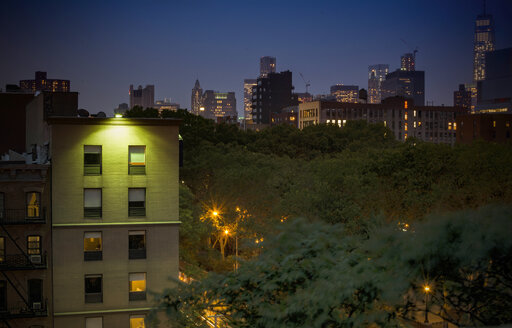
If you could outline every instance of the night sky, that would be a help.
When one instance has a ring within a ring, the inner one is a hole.
[[[426,71],[426,101],[448,105],[453,105],[453,93],[459,83],[472,82],[472,50],[474,19],[482,10],[482,0],[328,1],[140,1],[4,1],[0,6],[0,87],[4,88],[7,83],[19,83],[19,79],[32,79],[36,70],[48,71],[48,78],[70,79],[72,91],[80,91],[79,106],[93,113],[103,110],[109,114],[121,102],[129,103],[128,92],[129,85],[155,84],[155,100],[169,98],[186,108],[190,108],[190,96],[196,77],[204,90],[235,91],[239,115],[243,107],[243,78],[256,78],[259,73],[259,58],[266,55],[277,57],[277,71],[292,70],[296,93],[306,90],[299,72],[311,83],[310,93],[327,94],[332,83],[355,84],[367,89],[367,67],[372,64],[389,64],[392,71],[400,66],[400,55],[418,46],[417,69]],[[496,32],[496,49],[512,47],[512,0],[487,0],[487,12],[494,16]],[[411,47],[406,46],[401,40],[405,40]]]

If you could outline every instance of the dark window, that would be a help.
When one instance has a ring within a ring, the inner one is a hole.
[[[40,213],[41,208],[40,203],[41,194],[38,192],[30,192],[26,193],[26,216],[29,218],[39,218],[41,215],[41,211]]]
[[[32,306],[33,311],[34,310],[41,310],[43,306],[42,301],[43,303],[43,280],[41,279],[29,279],[28,282],[28,297],[29,305]]]
[[[85,303],[102,303],[102,275],[85,275]]]
[[[130,188],[129,191],[129,216],[145,216],[146,214],[145,203],[145,195],[146,189],[144,188]]]
[[[129,259],[146,259],[146,231],[129,231]]]
[[[5,262],[6,258],[5,249],[5,237],[0,237],[0,263],[1,263]]]
[[[27,247],[28,255],[41,255],[41,236],[37,235],[29,235],[31,236],[27,236]]]
[[[102,189],[84,189],[84,217],[91,217],[100,218],[102,215]]]
[[[0,311],[6,311],[7,309],[7,282],[4,280],[0,280]]]
[[[102,173],[102,146],[90,146],[86,145],[84,148],[84,175],[98,175]]]
[[[145,167],[146,163],[145,154],[145,146],[129,146],[129,174],[137,175],[138,174],[145,174]]]
[[[102,232],[84,232],[84,261],[93,261],[102,260]]]
[[[3,219],[5,216],[5,210],[4,197],[5,197],[3,192],[2,194],[0,191],[0,219]]]

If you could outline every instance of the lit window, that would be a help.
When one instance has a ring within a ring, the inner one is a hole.
[[[143,229],[142,231],[129,231],[129,259],[146,259],[146,233]]]
[[[493,126],[495,129],[496,125],[496,121],[493,121]]]
[[[508,129],[510,126],[510,122],[508,121],[506,121],[506,124],[505,124]]]
[[[84,148],[84,175],[97,175],[101,174],[102,146],[90,146],[86,145]]]
[[[453,124],[453,130],[456,130],[457,126],[455,121]]]
[[[103,303],[102,292],[102,275],[85,275],[85,303]]]
[[[414,117],[416,117],[416,110],[413,111]]]
[[[131,315],[130,318],[130,328],[145,328],[145,316],[143,315]]]
[[[406,122],[404,126],[404,130],[407,131],[408,131],[408,123]]]
[[[35,235],[30,235],[32,236],[27,236],[27,251],[28,255],[41,255],[41,236]]]
[[[84,189],[84,217],[91,217],[100,218],[102,215],[102,190],[98,188],[94,189]]]
[[[406,111],[404,115],[404,119],[407,120],[408,120],[408,112]]]
[[[451,130],[452,128],[452,123],[450,122],[448,122],[448,130]]]
[[[414,128],[416,128],[416,121],[414,121],[413,126],[414,124]]]
[[[84,232],[84,261],[89,261],[102,260],[102,232]]]
[[[129,191],[129,212],[128,216],[145,216],[146,214],[145,203],[145,199],[146,189],[144,188],[130,188]]]
[[[41,196],[39,192],[28,192],[26,195],[26,214],[28,218],[39,218],[40,216],[40,198]]]
[[[5,237],[0,237],[0,263],[3,263],[5,260]]]
[[[145,158],[145,146],[129,146],[129,174],[145,174],[145,167],[146,163]]]
[[[85,319],[85,328],[102,328],[103,326],[103,318],[101,317],[90,317]]]
[[[129,300],[132,301],[142,300],[146,300],[146,273],[130,273],[129,276]]]

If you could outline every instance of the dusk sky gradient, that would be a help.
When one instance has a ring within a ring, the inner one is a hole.
[[[259,71],[259,58],[266,55],[277,57],[277,71],[291,70],[296,93],[306,90],[299,72],[311,83],[310,91],[314,94],[327,94],[330,86],[337,83],[354,84],[366,89],[368,64],[389,64],[391,71],[399,67],[401,54],[412,50],[400,40],[406,40],[412,48],[418,46],[417,69],[425,71],[425,99],[437,105],[453,105],[453,92],[459,84],[472,81],[472,50],[475,17],[482,12],[482,0],[324,1],[179,1],[7,1],[0,6],[0,89],[9,83],[18,84],[20,79],[32,79],[36,70],[48,71],[48,78],[70,79],[72,91],[79,91],[79,107],[95,113],[101,110],[110,114],[119,103],[128,102],[128,86],[155,84],[155,100],[170,98],[185,108],[190,108],[190,96],[196,77],[204,90],[236,91],[238,115],[243,112],[243,78],[257,78]],[[495,17],[496,49],[512,47],[512,0],[487,0],[487,12]]]

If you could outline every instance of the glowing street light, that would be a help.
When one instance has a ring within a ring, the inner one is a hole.
[[[217,211],[213,211],[212,214],[214,216],[218,216],[219,213]]]
[[[227,235],[229,234],[229,231],[227,229],[223,232]]]
[[[428,318],[428,294],[431,290],[430,286],[426,284],[423,289],[425,293],[425,319],[424,323],[429,323]]]

